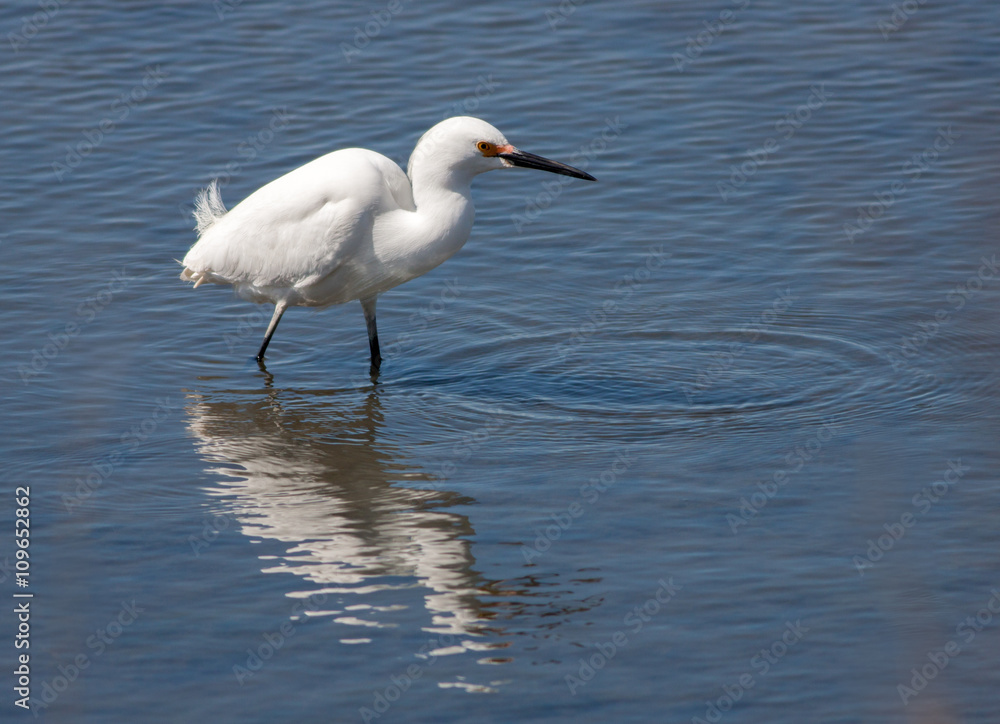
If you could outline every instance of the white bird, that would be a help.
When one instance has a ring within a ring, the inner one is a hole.
[[[438,123],[420,138],[410,158],[406,174],[391,159],[370,150],[353,148],[331,152],[265,185],[227,212],[216,182],[199,194],[194,212],[199,238],[183,259],[182,280],[194,282],[195,289],[203,283],[231,284],[242,299],[276,305],[256,359],[261,360],[284,312],[291,306],[324,307],[360,299],[366,322],[373,370],[381,364],[375,313],[377,295],[432,270],[462,248],[469,236],[474,218],[470,187],[473,177],[490,170],[520,166],[595,181],[587,172],[516,149],[494,126],[473,117],[454,117]]]

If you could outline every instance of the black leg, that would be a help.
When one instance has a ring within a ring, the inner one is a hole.
[[[287,307],[287,303],[283,301],[276,302],[274,313],[267,329],[261,346],[255,358],[260,362],[263,358],[266,350],[280,320]]]
[[[370,347],[371,365],[373,369],[379,369],[382,359],[380,353],[377,331],[375,307],[377,297],[371,297],[361,301],[366,323]]]

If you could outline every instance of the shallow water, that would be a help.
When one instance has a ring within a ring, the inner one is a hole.
[[[986,3],[921,4],[894,20],[892,4],[733,2],[702,5],[640,1],[476,7],[446,1],[330,7],[330,3],[73,3],[48,12],[28,3],[3,13],[1,243],[11,261],[1,270],[6,486],[31,485],[32,697],[51,721],[462,721],[991,722],[998,705],[998,421],[998,221],[1000,10]],[[197,189],[218,176],[230,206],[267,181],[328,150],[357,144],[404,162],[421,132],[456,112],[484,116],[520,147],[588,168],[596,185],[523,170],[476,179],[477,221],[467,248],[436,271],[382,296],[378,312],[386,363],[371,383],[359,307],[287,313],[262,371],[252,359],[269,314],[220,288],[187,289],[175,264],[194,240],[190,210]],[[14,617],[1,616],[3,641],[13,642]],[[13,671],[13,644],[3,645],[3,671]],[[14,557],[13,533],[0,544],[5,561]]]

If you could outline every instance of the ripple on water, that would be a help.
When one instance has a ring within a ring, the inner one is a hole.
[[[456,428],[480,418],[484,407],[513,408],[528,421],[614,421],[614,434],[636,440],[737,418],[744,430],[772,427],[774,412],[781,412],[789,425],[835,420],[849,431],[874,415],[932,405],[937,409],[959,407],[973,384],[920,371],[895,369],[882,349],[871,342],[853,339],[834,331],[820,332],[821,326],[807,320],[808,330],[791,327],[762,330],[753,337],[737,327],[706,331],[683,329],[666,336],[655,332],[632,332],[615,356],[606,354],[607,340],[601,342],[603,353],[590,355],[585,344],[566,362],[545,357],[538,350],[550,349],[561,340],[544,333],[522,336],[517,347],[506,349],[503,356],[492,354],[483,346],[462,348],[463,364],[439,373],[414,367],[391,384],[408,390],[430,389],[457,409]],[[544,441],[548,431],[540,424],[535,430]]]

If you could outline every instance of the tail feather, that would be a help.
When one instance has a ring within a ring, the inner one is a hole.
[[[206,275],[193,269],[190,267],[185,267],[182,271],[179,276],[182,281],[195,282],[196,286],[199,285],[206,280]]]
[[[200,191],[196,199],[196,206],[194,212],[197,230],[200,235],[204,234],[215,222],[227,213],[221,195],[217,178],[207,187]]]

